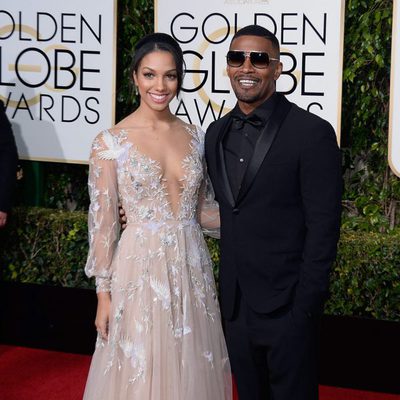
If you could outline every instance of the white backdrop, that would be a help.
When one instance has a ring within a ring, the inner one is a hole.
[[[389,128],[389,149],[388,154],[390,167],[395,174],[400,177],[400,52],[399,48],[400,44],[400,7],[399,0],[393,0],[393,7],[392,46],[391,72],[390,101]]]
[[[13,0],[4,2],[0,11],[0,97],[6,105],[8,116],[12,123],[20,157],[24,159],[67,162],[86,163],[93,138],[100,130],[110,127],[114,122],[116,18],[116,0],[69,0],[64,2],[51,0]]]
[[[339,138],[340,132],[344,15],[344,0],[206,0],[190,2],[186,0],[155,0],[155,31],[171,33],[184,49],[187,72],[183,86],[192,92],[182,93],[180,99],[172,104],[172,111],[187,121],[200,125],[205,128],[215,119],[229,111],[235,105],[235,98],[230,89],[229,81],[225,71],[225,56],[234,32],[247,25],[256,23],[265,27],[275,33],[281,45],[281,59],[285,70],[278,82],[277,91],[286,92],[290,100],[328,120],[334,127]]]

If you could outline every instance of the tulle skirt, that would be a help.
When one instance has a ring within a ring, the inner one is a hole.
[[[112,301],[108,341],[98,338],[90,369],[84,396],[85,400],[232,400],[230,366],[221,325],[220,315],[210,257],[201,230],[195,221],[179,222],[158,226],[128,225],[121,238],[113,260]]]

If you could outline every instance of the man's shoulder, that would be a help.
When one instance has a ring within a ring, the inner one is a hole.
[[[336,144],[337,140],[335,131],[330,122],[319,116],[300,107],[292,102],[291,112],[290,110],[284,129],[289,133],[291,137],[295,136],[304,145],[309,145],[327,141]]]
[[[295,103],[291,103],[292,106],[289,115],[292,121],[296,123],[300,127],[308,128],[317,127],[328,129],[333,129],[332,125],[328,121],[321,117],[313,113],[302,108]]]
[[[216,137],[217,137],[222,128],[229,120],[229,119],[231,112],[229,112],[222,117],[212,122],[211,122],[206,131],[206,142],[210,140],[211,138]]]
[[[210,124],[207,129],[207,133],[216,129],[217,129],[226,123],[229,119],[231,112],[232,111],[230,111],[222,117],[210,123]]]

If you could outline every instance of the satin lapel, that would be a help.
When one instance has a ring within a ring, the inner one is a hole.
[[[224,120],[221,126],[216,142],[215,152],[216,158],[217,172],[220,185],[225,197],[229,203],[233,206],[235,202],[233,194],[230,185],[226,169],[226,165],[225,161],[223,145],[223,139],[228,130],[230,126],[231,121],[229,117]]]
[[[291,108],[291,104],[283,95],[279,95],[280,97],[276,105],[276,107],[264,129],[261,133],[256,144],[254,152],[244,176],[239,192],[236,203],[240,202],[249,190],[254,180],[261,165],[269,151],[274,140],[281,126],[281,125]]]

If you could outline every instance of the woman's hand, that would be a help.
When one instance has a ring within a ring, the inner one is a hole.
[[[108,340],[109,327],[109,323],[111,304],[111,297],[109,292],[101,292],[97,294],[98,300],[97,311],[96,315],[95,324],[98,334],[102,337],[103,340]]]
[[[121,226],[122,230],[124,230],[126,228],[127,218],[124,210],[121,203],[119,201],[118,205],[119,211],[119,222]]]

